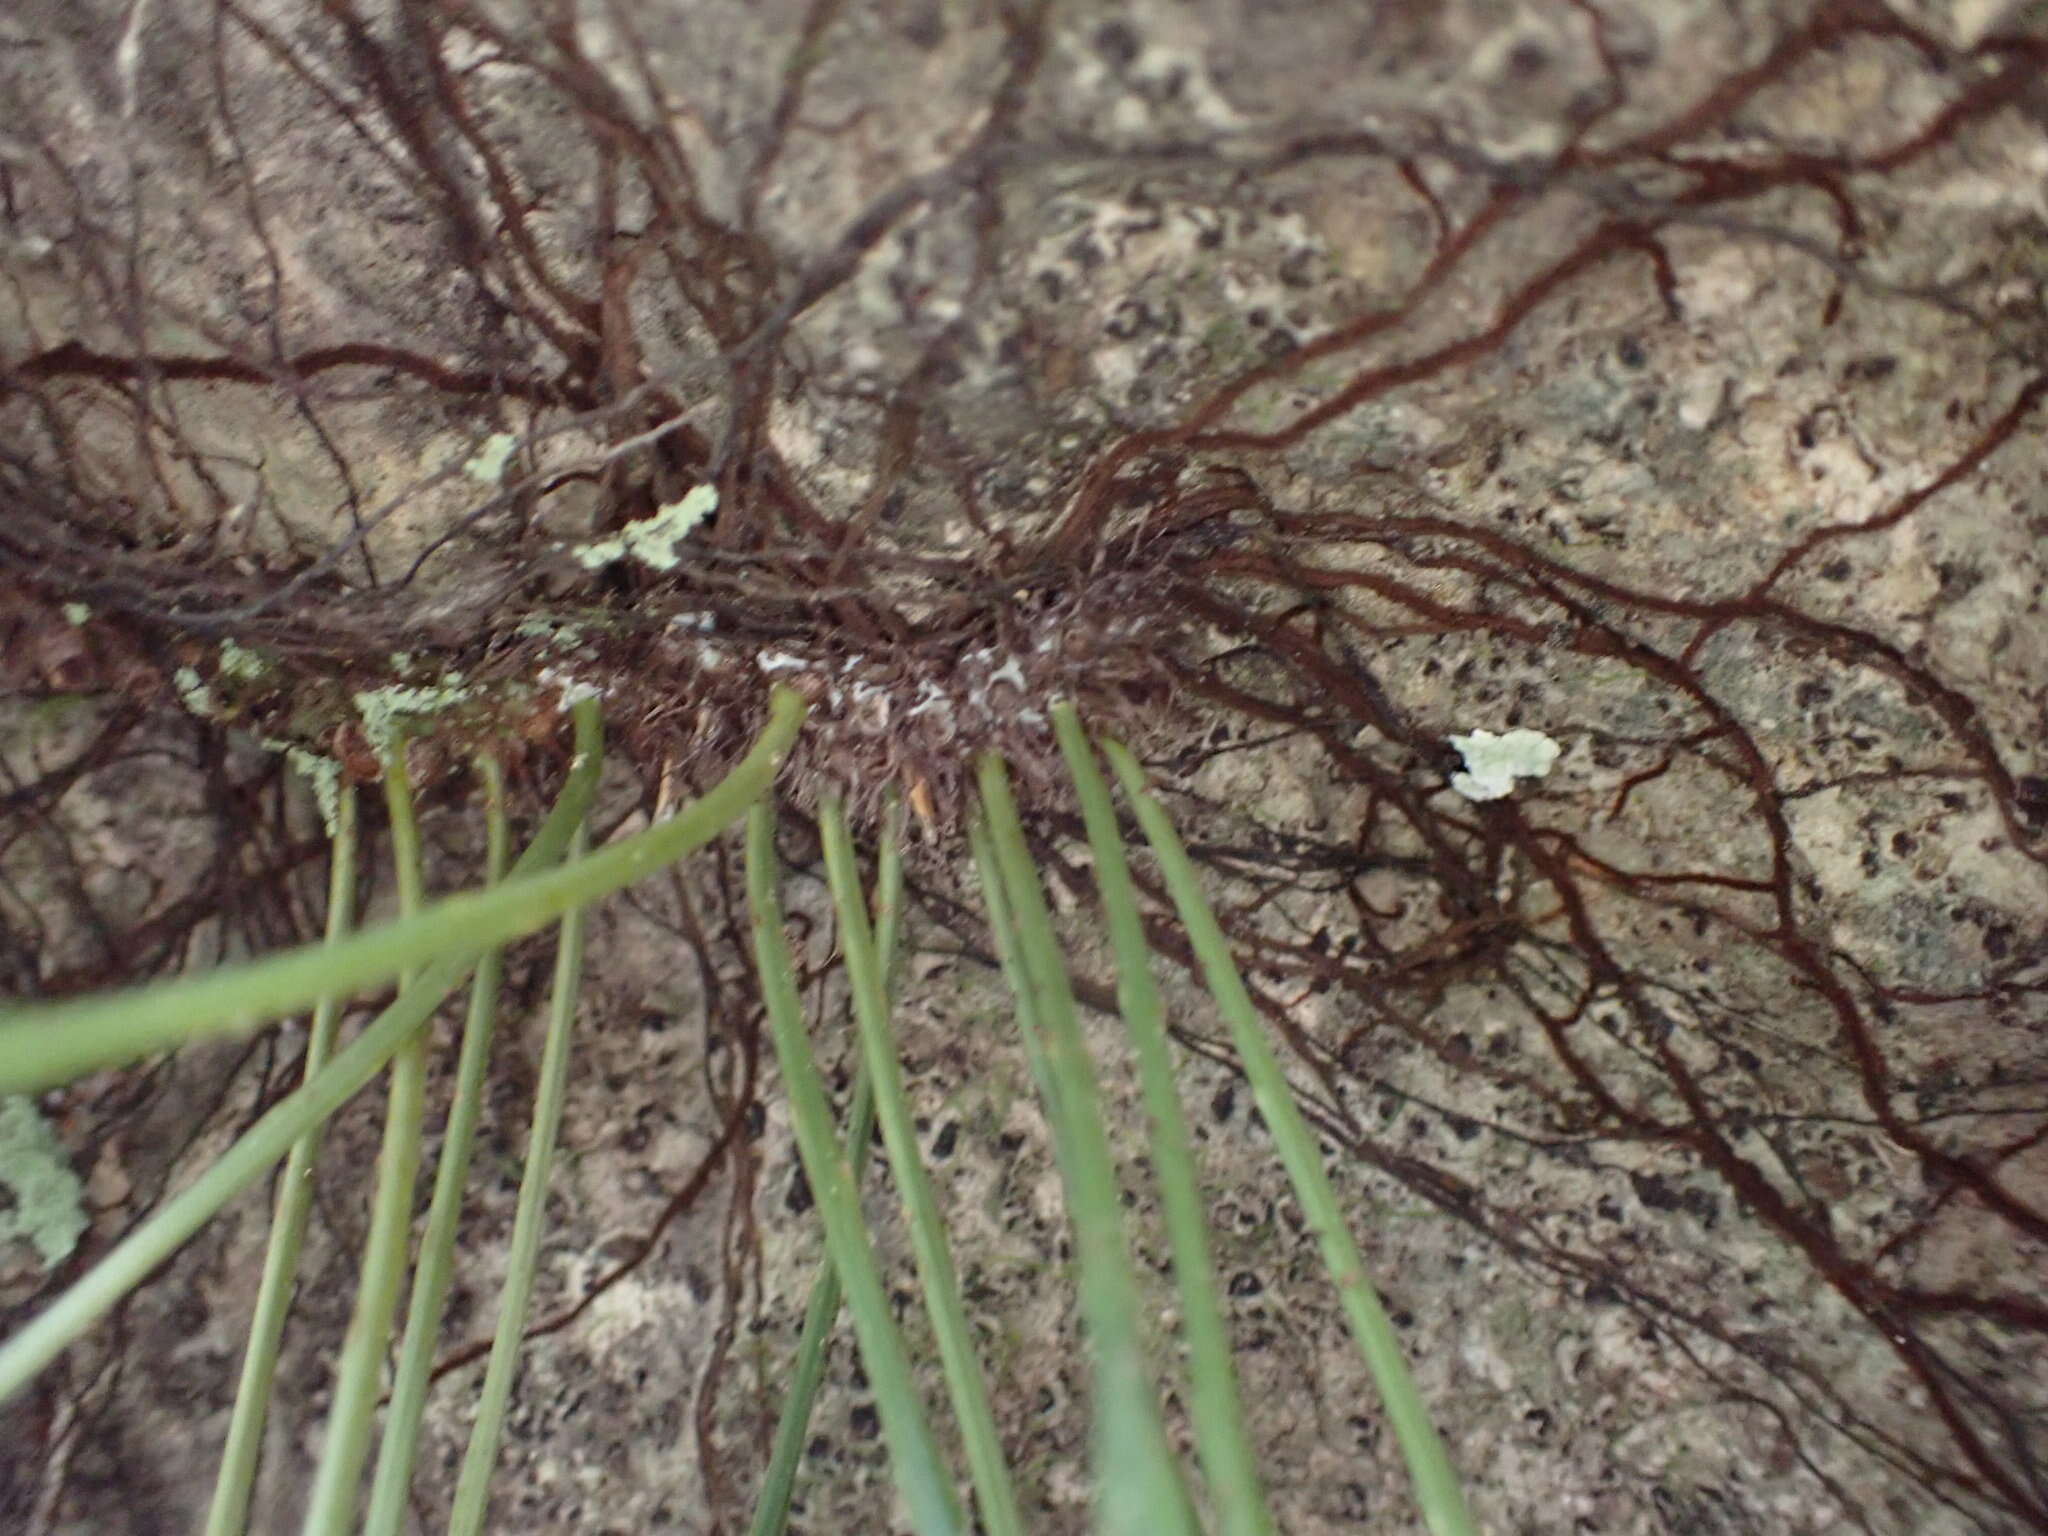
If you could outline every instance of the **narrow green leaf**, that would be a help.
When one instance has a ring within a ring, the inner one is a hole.
[[[38,1091],[99,1068],[123,1064],[193,1039],[247,1031],[332,993],[355,993],[433,961],[460,955],[467,967],[482,950],[538,930],[572,908],[583,906],[682,856],[734,823],[771,780],[799,730],[806,706],[798,694],[779,686],[771,695],[769,719],[749,752],[716,787],[669,818],[568,867],[529,879],[518,869],[502,886],[439,901],[417,917],[362,932],[333,946],[315,945],[192,978],[88,999],[10,1009],[0,1014],[0,1092]],[[595,709],[586,699],[576,709]]]
[[[473,978],[451,1104],[436,1171],[435,1186],[423,1235],[364,1525],[365,1536],[398,1536],[406,1520],[410,1485],[433,1360],[453,1272],[455,1244],[482,1103],[502,972],[503,948],[493,948],[482,954]],[[486,788],[486,884],[502,881],[509,858],[509,829],[505,812],[503,770],[495,758],[485,755],[478,760]]]
[[[940,1358],[977,1493],[981,1523],[990,1536],[1022,1536],[1023,1527],[988,1400],[986,1384],[967,1319],[938,1201],[924,1164],[889,1025],[882,971],[862,897],[854,850],[841,801],[828,796],[820,808],[828,880],[838,914],[840,945],[850,984],[865,1066],[874,1089],[878,1118],[907,1223]]]
[[[260,1455],[270,1396],[312,1202],[312,1173],[320,1139],[318,1124],[293,1144],[276,1192],[271,1229],[235,1401],[205,1528],[205,1536],[242,1536]],[[354,917],[357,835],[357,796],[352,789],[340,788],[336,795],[326,919],[326,942],[336,942],[347,933]],[[307,1036],[302,1081],[311,1082],[333,1053],[343,1000],[331,995],[318,1001]]]
[[[1415,1486],[1417,1501],[1434,1536],[1477,1536],[1457,1478],[1404,1361],[1397,1337],[1373,1286],[1321,1160],[1316,1138],[1295,1104],[1279,1061],[1265,1038],[1225,937],[1201,890],[1194,867],[1163,809],[1147,792],[1141,767],[1122,745],[1105,740],[1102,747],[1155,853],[1212,993],[1229,1026],[1257,1106],[1268,1127],[1305,1216],[1316,1238],[1362,1355],[1378,1389]]]
[[[324,1444],[301,1529],[309,1536],[342,1536],[354,1526],[362,1473],[374,1430],[382,1373],[388,1354],[393,1319],[406,1275],[414,1189],[420,1162],[426,1079],[426,1030],[420,1029],[403,1043],[391,1061],[385,1121],[354,1308],[337,1364]],[[386,759],[384,779],[402,917],[415,917],[423,902],[421,847],[402,741]]]
[[[779,896],[772,809],[763,801],[750,812],[747,833],[747,880],[758,977],[800,1154],[825,1229],[828,1252],[845,1289],[864,1368],[874,1392],[897,1487],[918,1536],[959,1536],[967,1530],[953,1493],[952,1480],[928,1424],[908,1357],[864,1222],[851,1163],[837,1138],[830,1106],[804,1025]]]
[[[565,914],[560,929],[548,1024],[492,1348],[451,1510],[449,1536],[478,1536],[488,1512],[489,1483],[518,1366],[546,1219],[546,1196],[566,1094],[573,1029],[582,971],[586,909],[578,906]],[[572,842],[571,859],[583,857],[588,844],[581,830]]]
[[[1119,1005],[1127,1026],[1151,1123],[1151,1149],[1180,1297],[1188,1360],[1190,1417],[1207,1484],[1226,1536],[1269,1536],[1274,1528],[1265,1504],[1254,1450],[1245,1428],[1221,1305],[1211,1266],[1205,1210],[1187,1124],[1180,1102],[1160,994],[1149,969],[1149,949],[1109,789],[1071,703],[1061,701],[1051,710],[1055,731],[1076,787],[1091,848],[1106,924],[1116,958]]]
[[[1098,1529],[1108,1536],[1159,1536],[1196,1531],[1195,1523],[1161,1419],[1155,1382],[1145,1352],[1140,1293],[1123,1232],[1120,1192],[1092,1064],[1082,1037],[1070,983],[1000,757],[987,753],[980,762],[979,789],[1029,988],[1043,1029],[1047,1058],[1057,1089],[1067,1148],[1062,1170],[1076,1242],[1080,1300],[1094,1376],[1094,1471]]]
[[[1054,1144],[1055,1157],[1063,1175],[1071,1163],[1064,1112],[1045,1051],[1044,1031],[1031,981],[1021,953],[1021,939],[1011,913],[985,812],[978,812],[969,824],[970,846],[1000,968],[1011,995],[1028,1068],[1041,1101]]]
[[[749,1536],[781,1536],[786,1528],[797,1469],[806,1444],[815,1399],[824,1377],[831,1337],[844,1295],[829,1254],[821,1261],[811,1289],[788,1388],[783,1397],[769,1459],[749,1528]],[[903,888],[900,804],[891,803],[880,840],[874,911],[878,949],[886,978],[892,978],[898,957]],[[845,1143],[857,1189],[870,1152],[875,1116],[872,1084],[864,1060],[858,1062],[850,1096]]]

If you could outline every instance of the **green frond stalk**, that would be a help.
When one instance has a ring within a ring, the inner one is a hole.
[[[275,1197],[271,1229],[233,1410],[204,1530],[206,1536],[239,1536],[245,1528],[284,1328],[290,1308],[312,1200],[312,1174],[320,1139],[318,1123],[292,1145]],[[325,928],[329,944],[345,936],[353,920],[357,843],[357,795],[344,787],[336,798]],[[317,1002],[307,1036],[302,1081],[310,1082],[333,1054],[343,999],[328,995]]]
[[[978,788],[1036,1016],[1043,1025],[1048,1068],[1057,1085],[1058,1136],[1065,1144],[1062,1171],[1076,1241],[1080,1302],[1091,1359],[1094,1384],[1094,1469],[1097,1528],[1108,1536],[1192,1536],[1197,1526],[1159,1412],[1157,1387],[1146,1354],[1140,1294],[1123,1231],[1119,1188],[1091,1060],[1081,1033],[1072,990],[1001,760],[990,753],[981,759]]]
[[[449,1525],[450,1536],[474,1536],[483,1529],[488,1509],[489,1486],[513,1382],[518,1369],[546,1217],[546,1195],[566,1093],[572,1035],[582,971],[586,911],[579,906],[565,915],[561,924],[548,1025],[493,1344],[454,1498]],[[572,843],[571,858],[581,858],[588,844],[581,830]]]
[[[1163,809],[1147,792],[1141,767],[1121,744],[1104,742],[1104,751],[1147,837],[1197,955],[1208,986],[1228,1024],[1256,1104],[1272,1136],[1309,1227],[1313,1231],[1364,1360],[1375,1381],[1413,1481],[1417,1502],[1433,1536],[1477,1536],[1457,1478],[1404,1361],[1398,1339],[1374,1288],[1323,1165],[1315,1137],[1294,1102],[1279,1061],[1266,1040],[1222,929],[1202,892],[1194,867]]]
[[[707,842],[732,823],[766,787],[800,727],[805,705],[795,693],[779,688],[771,697],[769,721],[751,749],[717,786],[667,820],[562,870],[545,873],[560,856],[595,795],[602,754],[601,723],[593,700],[575,706],[577,750],[561,797],[504,883],[495,889],[438,903],[410,924],[390,925],[336,944],[358,952],[350,967],[388,978],[389,949],[417,962],[421,929],[435,939],[441,951],[420,977],[307,1083],[276,1105],[187,1187],[166,1201],[47,1309],[0,1346],[0,1403],[21,1390],[42,1368],[168,1259],[218,1211],[266,1173],[299,1139],[367,1084],[469,973],[479,953],[590,902]],[[266,961],[163,988],[178,995],[177,1014],[206,1020],[195,996],[256,998],[265,1017],[292,1011],[296,987],[324,979],[317,967],[300,974],[302,955],[281,957],[289,984],[272,989],[278,962]],[[23,1049],[19,1030],[35,1036],[53,1015],[48,1010],[19,1010],[0,1034],[0,1060],[19,1065],[6,1051]],[[129,1008],[147,1011],[154,999],[147,992],[123,995]],[[162,1018],[151,1018],[147,1031],[161,1030]]]
[[[756,1500],[748,1536],[784,1536],[799,1463],[807,1441],[809,1425],[844,1293],[829,1255],[821,1261],[810,1292],[788,1388],[783,1397],[769,1459]],[[880,838],[873,908],[877,948],[891,996],[901,928],[903,889],[900,803],[891,803]],[[845,1144],[857,1190],[869,1157],[875,1121],[873,1086],[864,1059],[859,1061],[850,1093]]]
[[[1117,968],[1119,1005],[1137,1062],[1151,1129],[1150,1143],[1180,1300],[1187,1355],[1190,1418],[1207,1485],[1225,1536],[1271,1536],[1273,1525],[1265,1504],[1254,1451],[1244,1425],[1222,1308],[1211,1265],[1205,1208],[1167,1036],[1163,1002],[1149,968],[1149,949],[1109,789],[1072,705],[1063,701],[1052,708],[1053,726],[1077,789]]]
[[[852,840],[841,801],[828,797],[820,811],[828,878],[838,917],[841,954],[848,974],[865,1065],[874,1089],[879,1122],[906,1220],[940,1359],[977,1494],[982,1526],[992,1536],[1023,1536],[1021,1518],[989,1404],[986,1384],[967,1318],[939,1204],[924,1165],[890,1027],[882,969],[861,894]]]
[[[482,1104],[502,973],[503,948],[492,948],[481,957],[473,978],[450,1108],[437,1165],[434,1191],[423,1235],[364,1525],[365,1536],[397,1536],[403,1526],[433,1359],[453,1272],[455,1244]],[[493,885],[503,879],[509,859],[510,834],[505,811],[503,771],[496,759],[486,754],[478,760],[486,791],[486,883]]]
[[[390,1081],[367,1235],[352,1315],[337,1364],[325,1441],[302,1527],[307,1536],[344,1536],[354,1525],[362,1472],[372,1438],[394,1316],[407,1271],[414,1189],[420,1162],[426,1083],[428,1030],[420,1028],[401,1044],[390,1064]],[[385,761],[384,779],[402,918],[415,918],[423,903],[421,847],[402,741]]]
[[[917,1536],[964,1536],[967,1528],[955,1499],[951,1477],[926,1418],[911,1365],[864,1222],[851,1162],[838,1138],[830,1105],[805,1029],[779,895],[772,809],[763,801],[749,813],[746,849],[747,882],[758,979],[802,1161],[825,1230],[828,1253],[843,1285],[864,1368],[873,1389],[896,1485]]]

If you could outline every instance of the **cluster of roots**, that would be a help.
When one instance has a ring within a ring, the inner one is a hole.
[[[1603,116],[1643,110],[1596,4],[1570,7],[1592,31],[1608,89],[1539,168],[1427,134],[1299,133],[1257,146],[1155,145],[1131,160],[1237,182],[1324,161],[1397,175],[1435,245],[1407,288],[1220,380],[1164,426],[1111,431],[1027,513],[990,515],[981,472],[932,401],[963,339],[948,325],[875,400],[874,472],[860,494],[828,495],[790,466],[772,429],[778,401],[814,387],[792,329],[920,209],[958,212],[969,231],[960,312],[990,297],[1006,210],[990,188],[1040,158],[1112,150],[1032,141],[1024,104],[1047,53],[1048,11],[1002,5],[1001,76],[969,145],[869,209],[795,271],[780,266],[752,216],[821,51],[810,33],[731,217],[713,209],[567,26],[497,32],[481,7],[424,4],[392,40],[351,0],[325,4],[359,76],[321,101],[405,164],[474,278],[487,341],[522,334],[545,365],[345,339],[299,352],[256,334],[215,351],[70,339],[0,361],[0,686],[39,696],[104,691],[126,701],[72,760],[0,789],[12,839],[43,835],[66,793],[124,753],[142,721],[206,704],[210,722],[335,756],[361,782],[380,770],[350,706],[364,690],[459,675],[468,691],[422,748],[452,778],[476,749],[510,755],[534,804],[558,781],[563,699],[594,688],[653,809],[716,778],[752,741],[771,683],[800,687],[812,712],[782,792],[845,795],[866,815],[893,790],[944,839],[969,803],[977,754],[1003,753],[1032,797],[1040,856],[1085,900],[1046,710],[1062,697],[1190,785],[1224,755],[1282,741],[1343,803],[1318,826],[1279,826],[1190,790],[1179,798],[1254,986],[1334,1157],[1369,1165],[1584,1306],[1624,1305],[1694,1362],[1718,1400],[1764,1404],[1846,1522],[1875,1529],[1833,1466],[1874,1465],[1992,1528],[2048,1530],[2041,1379],[1987,1362],[1986,1344],[2048,1359],[2048,1305],[2019,1276],[2048,1253],[2048,1204],[2013,1171],[2037,1162],[2048,1121],[2014,1086],[2042,1080],[2048,937],[1959,906],[1942,921],[1983,929],[1976,979],[1932,984],[1849,948],[1794,833],[1803,804],[1874,783],[1987,819],[1977,854],[2048,866],[2048,779],[2019,760],[2011,729],[1910,642],[1813,597],[2043,428],[2048,326],[1992,313],[1996,292],[1907,287],[1861,267],[1872,190],[2033,111],[2048,41],[2029,32],[1951,46],[1872,4],[1824,4],[1663,121],[1602,137]],[[1803,526],[1735,583],[1599,572],[1511,522],[1468,516],[1422,489],[1423,467],[1365,461],[1297,497],[1299,457],[1360,412],[1501,363],[1526,329],[1596,291],[1629,285],[1677,324],[1681,246],[1705,233],[1763,247],[1824,274],[1816,331],[1854,303],[1932,307],[1999,341],[1971,395],[1948,409],[1958,444],[1870,517]],[[450,412],[519,410],[598,445],[566,471],[521,470],[402,577],[364,573],[380,514],[350,478],[346,537],[287,557],[238,549],[166,391],[240,390],[316,420],[364,382]],[[1767,1278],[1693,1242],[1680,1285],[1588,1233],[1559,1191],[1607,1156],[1662,1210],[1737,1209],[1826,1291],[1890,1369],[1874,1391],[1736,1305]],[[542,218],[433,44],[436,30],[467,29],[593,128],[607,179],[643,178],[644,228],[611,204],[588,281],[555,270]],[[217,817],[244,835],[193,890],[123,927],[74,882],[91,958],[39,972],[45,990],[80,990],[188,959],[181,939],[225,910],[268,943],[317,852],[264,811],[274,778],[220,794]],[[1625,677],[1641,709],[1627,728],[1580,721],[1572,749],[1610,775],[1598,796],[1472,806],[1446,793],[1446,730],[1521,723],[1472,660],[1479,646],[1555,677]],[[1774,748],[1769,721],[1708,665],[1735,638],[1827,689],[1854,675],[1911,723],[1911,760],[1841,739]],[[1884,143],[1814,148],[1744,126],[1782,88],[1845,57],[1900,57],[1921,74]],[[721,509],[684,570],[563,571],[546,499],[568,482],[595,487],[601,533],[710,483]],[[1729,809],[1712,842],[1631,865],[1603,831],[1689,774]],[[1835,1223],[1821,1166],[1873,1148],[1918,1195],[1873,1236]],[[1912,1257],[1959,1210],[2015,1265],[1936,1284]],[[1458,1148],[1495,1135],[1533,1169],[1520,1205],[1469,1174]],[[939,499],[977,535],[972,551],[889,532],[898,502]],[[644,359],[662,327],[691,336],[722,417]],[[956,867],[922,871],[925,911],[981,946]],[[1429,714],[1398,686],[1442,646],[1457,718]],[[1445,999],[1480,989],[1510,1027],[1488,1040],[1444,1023]],[[738,1101],[672,1219],[746,1149]],[[2001,1043],[1998,1061],[1946,1060],[1927,1042],[1959,1026]],[[745,920],[731,889],[694,939],[740,953]],[[759,1021],[725,998],[750,1074]],[[300,44],[248,19],[253,44],[293,59]],[[1308,998],[1337,998],[1340,1024],[1304,1025]],[[1155,940],[1187,958],[1156,889]],[[1425,1119],[1459,1137],[1441,1152],[1411,1133]],[[224,662],[222,641],[265,659],[259,675]],[[1188,1048],[1228,1061],[1221,1041],[1190,1025]],[[161,515],[166,486],[190,500],[184,524]],[[1908,860],[1916,833],[1872,856]],[[113,449],[94,412],[125,423]]]
[[[849,644],[845,632],[831,629],[779,636],[720,632],[712,612],[680,614],[644,646],[630,692],[616,674],[609,686],[641,701],[628,714],[638,755],[682,767],[692,781],[732,759],[759,721],[765,685],[780,683],[798,690],[810,704],[804,731],[780,782],[801,803],[822,793],[843,797],[857,823],[869,822],[893,793],[931,830],[955,829],[971,802],[976,763],[988,751],[1001,755],[1031,800],[1055,799],[1059,775],[1049,707],[1068,700],[1096,727],[1142,743],[1171,722],[1172,662],[1184,624],[1165,603],[1161,573],[1084,580],[1069,590],[993,589],[949,625],[926,624],[874,645]]]

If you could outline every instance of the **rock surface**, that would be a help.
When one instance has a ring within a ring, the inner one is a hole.
[[[1023,6],[970,0],[165,5],[25,0],[0,19],[0,207],[0,458],[18,507],[47,494],[127,563],[0,543],[15,575],[93,610],[76,645],[42,622],[5,663],[46,694],[65,665],[118,671],[96,622],[156,625],[211,684],[230,607],[243,640],[318,651],[307,613],[376,612],[417,630],[434,665],[521,652],[514,624],[696,601],[697,588],[609,588],[544,556],[716,479],[727,497],[704,542],[707,591],[770,525],[826,565],[846,524],[913,618],[928,565],[972,560],[1045,579],[1153,542],[1172,581],[1198,566],[1216,603],[1189,654],[1185,715],[1154,753],[1190,837],[1206,843],[1339,1183],[1484,1530],[1623,1533],[2020,1532],[2047,1522],[2048,1189],[2048,26],[2040,7],[1604,0]],[[742,1530],[819,1249],[769,1057],[751,1031],[729,862],[602,914],[535,1315],[589,1304],[530,1345],[496,1487],[495,1532]],[[1033,1531],[1086,1529],[1086,1397],[1048,1141],[952,848],[922,851],[901,1044]],[[270,755],[165,703],[5,702],[0,909],[21,991],[115,966],[118,935],[225,888]],[[255,1196],[210,1229],[8,1421],[0,1510],[50,1532],[194,1529],[210,1487],[266,1224]],[[1402,1471],[1304,1225],[1205,1004],[1175,991],[1238,1360],[1283,1530],[1412,1530]],[[73,1090],[57,1121],[96,1200],[95,1253],[290,1080],[285,1049],[194,1051],[154,1075]],[[379,1106],[361,1102],[334,1127],[254,1528],[295,1524],[350,1294]],[[448,1338],[486,1338],[517,1176],[548,956],[520,951]],[[871,1394],[842,1344],[798,1486],[803,1532],[899,1530]],[[1520,727],[1562,744],[1554,768],[1488,805],[1452,793],[1450,736]],[[482,1364],[441,1382],[421,1446],[421,1529],[439,1527]],[[1096,1026],[1146,1261],[1165,1264],[1121,1046]],[[201,924],[184,964],[309,931],[287,914]],[[1106,981],[1079,863],[1061,886],[1082,969]],[[445,806],[431,822],[449,882],[475,870],[475,829]],[[317,856],[317,817],[294,792],[273,852]],[[499,481],[467,468],[496,433],[519,439]],[[655,792],[621,772],[607,803],[625,818]],[[555,661],[603,678],[598,642]],[[43,1283],[9,1259],[9,1303]]]

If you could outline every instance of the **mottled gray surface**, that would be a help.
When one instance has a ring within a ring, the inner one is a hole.
[[[1995,433],[2048,363],[2048,19],[2036,3],[1897,6],[1901,27],[1851,28],[1705,131],[1644,141],[1794,44],[1811,8],[1741,2],[1056,5],[1007,149],[960,185],[938,178],[853,263],[846,235],[890,194],[953,163],[984,122],[1006,53],[997,7],[979,0],[864,0],[830,21],[751,231],[783,286],[846,279],[794,316],[762,446],[833,517],[873,517],[894,551],[985,544],[953,495],[964,478],[1004,536],[1042,531],[1097,454],[1125,434],[1176,426],[1223,382],[1383,312],[1357,345],[1253,384],[1189,474],[1242,470],[1289,513],[1432,517],[1501,537],[1628,593],[1593,591],[1578,616],[1459,564],[1476,540],[1358,538],[1322,562],[1387,579],[1339,599],[1365,625],[1353,654],[1422,737],[1541,728],[1565,747],[1514,826],[1556,831],[1484,865],[1525,944],[1512,967],[1474,961],[1425,990],[1310,989],[1307,971],[1259,978],[1289,1001],[1301,1081],[1327,1131],[1334,1175],[1485,1530],[1758,1533],[2019,1531],[2028,1527],[1970,1485],[1905,1358],[1695,1148],[1571,1121],[1555,1108],[1576,1090],[1543,1017],[1564,1012],[1582,981],[1568,924],[1596,927],[1647,997],[1598,997],[1570,1029],[1607,1089],[1648,1115],[1682,1121],[1666,1046],[1716,1095],[1723,1143],[1846,1252],[1896,1240],[1891,1285],[2039,1300],[2048,1244],[1932,1177],[1878,1125],[1827,1002],[1752,936],[1774,924],[1748,768],[1712,730],[1701,697],[1740,721],[1778,792],[1801,930],[1838,968],[1906,999],[1876,1012],[1895,1108],[2018,1200],[2048,1205],[2048,458],[2038,410]],[[602,160],[563,86],[499,61],[473,32],[438,43],[524,197],[538,263],[523,265],[458,123],[421,130],[474,215],[449,214],[383,117],[356,133],[321,102],[367,88],[321,7],[270,0],[220,11],[164,0],[124,63],[121,5],[31,0],[0,19],[0,358],[8,367],[71,343],[278,359],[350,341],[417,352],[445,368],[552,378],[596,330],[517,319],[515,294],[600,295],[605,231],[645,229],[645,189],[605,209]],[[595,923],[585,1025],[535,1315],[584,1296],[636,1244],[729,1118],[743,1154],[578,1321],[532,1344],[507,1433],[494,1530],[729,1532],[741,1528],[818,1251],[770,1064],[746,1111],[735,1041],[704,1023],[678,899],[715,908],[718,871],[614,907]],[[480,493],[459,467],[490,432],[551,433],[514,462],[536,493],[518,510],[542,534],[586,533],[596,501],[540,472],[591,464],[608,439],[592,417],[520,397],[462,397],[380,367],[337,374],[296,403],[284,391],[189,379],[157,386],[140,436],[110,392],[86,381],[0,398],[0,447],[121,500],[138,528],[189,539],[252,570],[328,550],[363,519],[390,510],[341,566],[353,578],[399,571]],[[931,914],[914,923],[902,1048],[1033,1530],[1085,1529],[1085,1381],[1045,1129],[995,979]],[[1190,1053],[1183,1090],[1198,1125],[1232,1327],[1281,1526],[1289,1532],[1409,1531],[1403,1473],[1248,1093],[1227,1068]],[[207,1233],[68,1364],[0,1464],[38,1528],[66,1533],[191,1529],[224,1422],[261,1249],[252,1197]],[[580,49],[622,112],[671,132],[710,217],[747,218],[749,186],[806,6],[727,0],[581,8]],[[28,913],[67,910],[73,880],[123,924],[187,895],[219,829],[185,723],[138,794],[133,765],[90,773],[50,823],[0,848],[0,914],[43,977],[93,963],[90,934]],[[183,1059],[110,1131],[120,1084],[75,1095],[59,1122],[101,1202],[103,1244],[252,1111],[258,1066],[225,1048]],[[290,1530],[318,1445],[379,1107],[356,1104],[333,1131],[256,1529]],[[1284,850],[1290,837],[1346,841],[1374,798],[1299,739],[1210,758],[1175,803],[1215,843]],[[724,429],[720,352],[739,342],[650,257],[606,298],[631,324],[603,328],[621,389],[654,383],[708,442]],[[522,953],[512,978],[524,1011],[492,1097],[449,1334],[486,1336],[522,1144],[547,959]],[[1274,882],[1260,932],[1297,943],[1359,931],[1393,951],[1443,929],[1443,896],[1418,843],[1378,843],[1362,879]],[[2047,1456],[2040,1317],[1922,1317],[2014,1476]],[[799,1486],[806,1533],[898,1530],[872,1399],[842,1343]],[[1698,644],[1699,698],[1573,636],[1609,621],[1639,646],[1681,654],[1698,625],[1636,599],[1726,601],[1751,591],[1789,549],[1827,529],[1771,592],[1805,627],[1731,622]],[[421,572],[430,613],[482,626],[514,550],[499,520]],[[438,1529],[481,1364],[439,1387],[421,1451],[421,1529]],[[1444,788],[1444,763],[1367,729],[1355,747],[1477,840],[1500,833]],[[10,715],[4,750],[19,781],[63,760],[94,721],[45,709]],[[1139,1155],[1133,1087],[1103,1026],[1120,1142],[1155,1271],[1165,1260]],[[1802,155],[1810,174],[1735,201],[1673,204],[1704,172]],[[1607,220],[1660,231],[1661,274],[1642,251],[1608,252],[1517,306]],[[1563,912],[1527,846],[1627,878]],[[910,379],[926,406],[918,452],[892,476],[886,405]],[[1827,626],[1866,631],[1948,694],[1843,657]],[[1399,376],[1300,439],[1275,435],[1376,367]],[[144,300],[108,257],[138,217]],[[1440,621],[1464,610],[1526,619],[1533,640]],[[452,813],[436,812],[442,869],[472,868]],[[361,7],[393,60],[410,8]],[[544,55],[523,4],[478,6]],[[1196,998],[1175,994],[1196,1038],[1219,1027]],[[921,878],[947,892],[960,871],[927,853]],[[712,953],[728,990],[745,972],[729,947]]]

